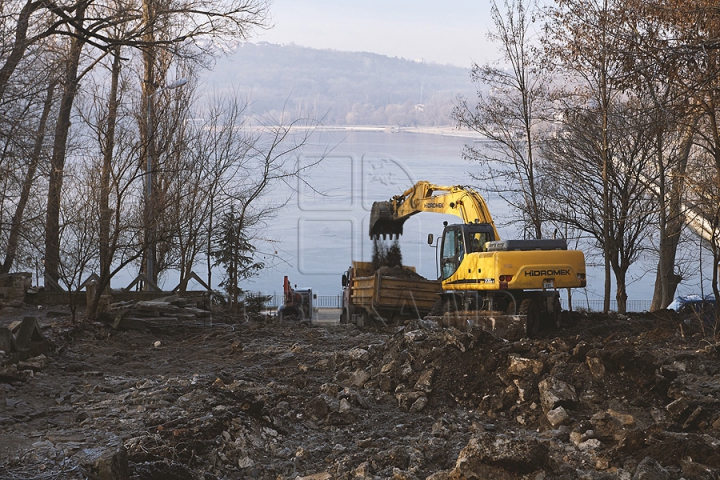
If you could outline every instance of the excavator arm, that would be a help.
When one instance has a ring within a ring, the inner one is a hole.
[[[369,233],[371,238],[392,237],[402,235],[404,222],[411,216],[421,212],[430,212],[456,215],[462,219],[464,223],[479,223],[491,225],[496,239],[500,239],[491,215],[484,200],[481,195],[469,187],[457,186],[440,186],[424,181],[419,181],[412,187],[400,195],[394,196],[388,201],[374,202],[372,206]]]

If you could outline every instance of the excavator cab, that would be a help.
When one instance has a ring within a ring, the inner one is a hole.
[[[441,278],[443,281],[453,275],[458,268],[467,253],[483,252],[486,251],[486,243],[495,240],[494,231],[492,225],[488,224],[475,223],[473,224],[458,224],[446,226],[443,233],[441,248],[440,264],[442,273]]]

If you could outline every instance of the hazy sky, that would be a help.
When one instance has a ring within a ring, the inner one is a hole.
[[[486,35],[491,24],[490,15],[490,2],[486,0],[450,0],[443,2],[419,0],[273,0],[272,11],[275,26],[271,30],[256,35],[253,41],[266,41],[274,43],[292,43],[315,48],[348,51],[364,51],[416,60],[469,67],[473,61],[481,63],[498,57],[497,46],[488,42]]]

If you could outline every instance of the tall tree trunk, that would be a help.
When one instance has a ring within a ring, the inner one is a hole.
[[[607,0],[604,0],[602,9],[603,34],[600,47],[602,51],[600,59],[600,82],[599,89],[601,114],[602,118],[601,147],[603,194],[603,230],[604,270],[605,275],[603,312],[607,313],[610,308],[611,282],[611,255],[615,249],[611,249],[611,239],[610,226],[611,220],[609,175],[609,134],[608,130],[609,122],[609,111],[610,101],[608,89],[608,77],[606,51],[607,41],[605,29],[607,24],[608,8]]]
[[[146,45],[143,51],[143,66],[144,70],[143,91],[143,111],[145,115],[145,122],[141,122],[141,138],[144,138],[146,175],[145,182],[144,241],[145,247],[143,259],[143,270],[145,274],[153,283],[157,283],[157,275],[154,231],[156,223],[155,208],[152,195],[153,189],[153,172],[154,142],[150,130],[154,128],[154,118],[151,118],[153,95],[157,88],[155,77],[156,48],[154,44],[155,40],[155,9],[154,0],[143,0],[143,18],[146,28],[143,40]],[[149,289],[149,285],[145,285],[145,289]]]
[[[681,279],[674,272],[675,260],[681,232],[684,224],[682,209],[685,173],[694,137],[694,133],[699,117],[693,114],[693,119],[687,127],[683,137],[677,163],[673,169],[673,180],[669,193],[669,198],[666,202],[665,174],[661,176],[660,201],[667,208],[661,208],[659,258],[653,297],[650,309],[652,311],[666,308],[673,301],[677,287]]]
[[[627,313],[627,298],[628,300],[626,280],[627,276],[627,268],[623,268],[618,265],[613,267],[617,284],[616,289],[617,313]]]
[[[34,0],[27,0],[19,15],[18,20],[16,25],[15,38],[12,49],[0,71],[0,101],[2,100],[10,78],[14,72],[23,56],[28,46],[27,35],[27,31],[29,24],[29,18],[37,9],[41,7],[42,3]]]
[[[111,267],[113,256],[113,251],[110,240],[110,235],[112,211],[109,206],[109,200],[111,187],[110,183],[115,142],[115,129],[117,124],[119,79],[121,70],[121,64],[120,47],[116,47],[113,60],[110,96],[108,103],[107,129],[105,136],[105,144],[103,148],[103,160],[100,179],[100,194],[99,203],[100,213],[99,236],[100,268],[99,282],[88,312],[88,318],[95,318],[101,297],[110,286],[111,276]]]
[[[25,208],[29,199],[31,190],[35,180],[35,174],[41,157],[48,117],[50,113],[53,101],[54,91],[57,85],[57,80],[49,85],[35,139],[35,143],[26,174],[19,200],[13,217],[8,240],[5,259],[3,263],[0,267],[0,273],[9,273],[13,265],[16,254],[19,241],[24,213]]]
[[[71,124],[71,114],[77,90],[78,80],[78,71],[81,54],[85,41],[80,30],[76,27],[75,31],[76,35],[72,37],[63,83],[63,92],[55,132],[49,179],[46,222],[45,229],[45,274],[57,283],[59,279],[60,255],[60,215],[61,195],[64,176],[64,169],[69,131]],[[77,8],[75,21],[77,26],[83,26],[86,2],[82,2]]]

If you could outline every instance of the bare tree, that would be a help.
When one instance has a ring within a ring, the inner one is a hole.
[[[87,92],[88,101],[81,102],[80,109],[88,135],[84,140],[88,150],[96,153],[92,157],[92,169],[88,169],[85,180],[94,194],[91,200],[96,206],[99,220],[97,240],[99,279],[94,298],[89,303],[88,318],[95,318],[102,296],[108,293],[113,278],[121,271],[138,260],[144,250],[142,210],[143,206],[143,181],[146,173],[138,160],[143,147],[138,135],[134,109],[129,101],[134,87],[131,81],[134,75],[129,70],[126,74],[122,67],[120,49],[107,62],[102,64],[110,73],[109,85],[103,81],[105,77],[100,76],[98,82]]]
[[[720,281],[718,265],[720,265],[720,179],[716,170],[710,166],[713,162],[712,156],[706,153],[697,156],[688,166],[688,172],[692,180],[688,199],[692,205],[688,214],[694,217],[696,227],[702,249],[706,249],[711,253],[712,263],[711,285],[715,300],[720,298]],[[720,309],[715,308],[715,320],[711,334],[716,339],[720,337]]]
[[[624,18],[624,2],[617,0],[558,0],[556,8],[548,9],[545,40],[546,52],[549,61],[558,65],[558,71],[565,74],[570,91],[566,91],[563,95],[577,95],[581,100],[589,103],[594,111],[601,128],[596,130],[601,164],[601,189],[598,193],[602,199],[602,209],[596,213],[603,223],[601,231],[608,236],[599,243],[603,250],[605,279],[603,311],[609,311],[612,279],[611,251],[612,209],[610,194],[610,138],[612,134],[609,116],[611,108],[616,105],[623,91],[622,82],[625,74],[623,50],[618,33]]]
[[[698,58],[699,51],[707,51],[704,37],[708,32],[707,26],[712,24],[714,3],[696,2],[692,5],[674,0],[656,0],[652,1],[628,0],[626,4],[624,27],[619,32],[625,49],[619,53],[625,57],[626,85],[649,101],[646,115],[649,127],[655,132],[655,163],[651,175],[657,179],[651,186],[658,199],[657,229],[657,244],[658,262],[651,310],[665,308],[673,300],[677,286],[682,278],[676,258],[685,220],[683,212],[687,185],[686,171],[702,113],[703,93],[706,74],[702,67],[711,64]]]
[[[481,134],[489,140],[478,145],[467,146],[464,153],[465,157],[480,164],[480,169],[471,175],[486,188],[496,192],[519,212],[528,233],[535,238],[542,238],[543,232],[537,188],[536,151],[538,142],[543,130],[542,125],[548,114],[548,77],[541,67],[537,53],[533,47],[531,37],[536,5],[533,1],[521,0],[504,0],[504,11],[500,11],[494,0],[491,11],[495,29],[488,37],[500,44],[502,55],[499,66],[473,64],[472,78],[478,87],[478,103],[472,107],[467,100],[460,100],[452,115],[460,126],[466,127]]]
[[[67,194],[63,196],[63,202],[61,206],[62,228],[60,232],[60,250],[63,260],[60,264],[59,279],[61,285],[67,293],[73,321],[75,321],[77,309],[79,305],[80,291],[83,287],[83,279],[98,266],[98,227],[95,219],[98,218],[97,203],[92,200],[95,195],[94,186],[85,180],[91,175],[84,164],[74,164],[66,173],[66,180],[68,184]]]
[[[207,286],[212,286],[210,250],[207,239],[212,236],[215,227],[213,223],[217,212],[224,211],[228,202],[226,192],[230,191],[242,165],[241,160],[247,156],[252,144],[245,124],[245,111],[248,104],[237,95],[230,98],[211,98],[207,108],[195,111],[192,116],[197,120],[188,123],[185,144],[175,170],[175,178],[168,191],[166,210],[177,261],[172,265],[180,271],[180,291],[185,291],[199,257],[203,251],[208,250],[207,262],[208,268]]]
[[[82,52],[86,39],[80,32],[85,19],[86,3],[82,2],[75,12],[74,31],[76,35],[71,38],[68,47],[65,66],[61,81],[62,92],[57,120],[55,126],[53,149],[50,165],[49,187],[47,201],[47,212],[45,228],[45,272],[47,280],[58,282],[60,274],[60,212],[64,173],[73,104],[75,99],[80,78],[79,69]]]
[[[9,273],[14,263],[22,230],[22,225],[26,207],[30,198],[31,190],[35,182],[36,174],[43,152],[43,145],[45,138],[45,132],[49,115],[53,104],[54,91],[56,87],[56,83],[51,83],[48,88],[42,111],[35,136],[35,141],[29,160],[22,187],[13,216],[7,242],[7,249],[5,253],[5,259],[3,263],[0,267],[0,273]]]
[[[259,270],[263,262],[242,257],[255,252],[259,243],[268,240],[263,228],[285,204],[289,198],[281,199],[277,193],[278,186],[286,185],[290,192],[295,191],[302,172],[315,166],[323,160],[323,154],[308,162],[301,162],[299,156],[301,150],[314,130],[317,122],[307,119],[295,119],[286,124],[274,119],[269,119],[259,128],[249,129],[233,142],[237,148],[226,151],[232,160],[231,181],[223,184],[227,187],[220,192],[219,201],[215,205],[216,210],[210,218],[208,237],[213,239],[212,255],[227,268],[223,283],[230,297],[231,305],[236,305],[241,290],[238,282]],[[227,242],[222,242],[229,230],[221,225],[216,227],[213,218],[233,219],[235,231],[243,242],[230,245],[232,254],[228,257]],[[239,130],[237,125],[225,124],[223,128],[231,138]],[[245,271],[234,268],[245,265]],[[272,199],[267,198],[273,192]]]
[[[615,276],[618,311],[625,312],[627,305],[627,272],[643,250],[643,244],[655,205],[643,175],[652,163],[653,138],[637,108],[637,100],[614,105],[608,112],[608,131],[607,144],[600,142],[602,125],[597,123],[600,111],[582,106],[566,112],[565,121],[555,137],[545,143],[543,149],[548,161],[542,164],[543,174],[547,181],[543,183],[544,213],[549,220],[563,224],[568,224],[580,231],[587,233],[603,250]],[[608,157],[604,158],[602,149],[606,147]],[[602,213],[609,209],[607,217]]]

